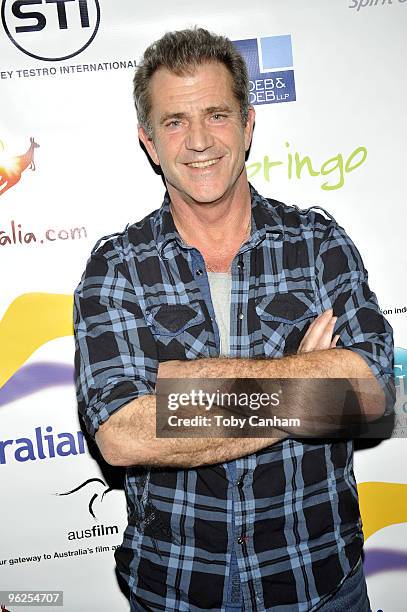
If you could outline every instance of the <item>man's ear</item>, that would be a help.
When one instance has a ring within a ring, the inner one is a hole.
[[[248,108],[248,116],[246,125],[244,129],[245,133],[245,147],[246,153],[250,147],[252,139],[255,119],[255,110],[254,108],[251,104]]]
[[[139,138],[145,147],[150,157],[155,165],[159,166],[160,164],[159,160],[153,140],[148,136],[146,132],[142,126],[138,126],[138,134]]]

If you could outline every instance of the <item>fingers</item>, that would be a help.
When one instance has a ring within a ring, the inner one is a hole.
[[[331,348],[335,348],[340,337],[338,334],[337,335],[336,334],[332,340],[330,347]]]
[[[331,323],[333,315],[333,309],[328,309],[314,319],[310,325],[301,343],[300,348],[302,352],[308,352],[314,350],[316,350],[321,339],[324,339],[324,334],[327,326]],[[329,343],[332,338],[332,334],[329,339]]]
[[[328,309],[314,319],[310,325],[300,344],[298,352],[309,352],[315,350],[320,350],[334,348],[339,338],[338,334],[334,339],[332,337],[335,325],[337,321],[337,317],[333,316],[333,309]]]
[[[335,325],[337,321],[337,317],[332,316],[330,320],[327,324],[323,332],[320,337],[318,345],[318,350],[329,349],[331,344]]]

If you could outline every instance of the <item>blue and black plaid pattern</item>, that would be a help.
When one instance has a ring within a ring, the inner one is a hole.
[[[228,597],[230,563],[233,546],[237,556],[244,610],[283,612],[316,610],[349,573],[361,554],[363,538],[353,466],[352,440],[311,440],[286,439],[258,452],[232,462],[191,469],[128,467],[125,482],[129,523],[115,556],[119,571],[128,584],[138,610],[223,611]],[[199,252],[183,243],[175,227],[166,194],[162,207],[119,233],[100,240],[94,248],[74,296],[75,360],[78,409],[92,437],[102,422],[127,402],[143,395],[154,393],[159,361],[219,356],[219,336],[213,314],[204,262]],[[379,308],[357,249],[335,220],[313,208],[304,211],[262,197],[251,187],[252,203],[251,237],[240,249],[232,264],[230,357],[241,358],[277,358],[296,352],[310,322],[330,306],[338,318],[335,333],[341,334],[338,346],[357,351],[367,362],[388,396],[390,408],[394,397],[392,330]]]

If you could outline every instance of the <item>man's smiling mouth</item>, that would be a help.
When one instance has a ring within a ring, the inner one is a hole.
[[[205,168],[213,165],[217,163],[218,163],[221,158],[214,158],[216,159],[212,159],[200,162],[192,162],[185,164],[189,167],[200,168]]]

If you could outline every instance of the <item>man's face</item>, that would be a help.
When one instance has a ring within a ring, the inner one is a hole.
[[[232,77],[224,65],[216,61],[199,66],[192,75],[178,76],[163,68],[157,69],[150,82],[150,93],[152,104],[150,119],[153,130],[153,139],[149,140],[143,129],[139,127],[139,135],[154,162],[161,166],[172,201],[181,198],[184,202],[207,203],[221,200],[233,193],[238,184],[248,183],[244,169],[245,153],[250,146],[254,120],[254,109],[250,106],[247,126],[242,125],[239,103],[232,92]]]

